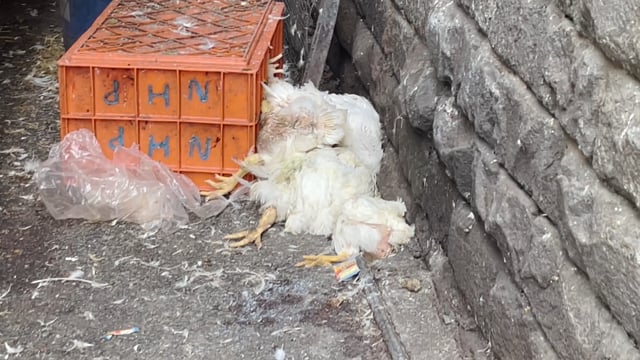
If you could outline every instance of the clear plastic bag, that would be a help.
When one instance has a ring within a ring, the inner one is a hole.
[[[203,218],[219,215],[232,201],[239,199],[246,191],[236,191],[229,200],[221,196],[201,205],[199,189],[187,176],[173,172],[164,165],[153,160],[134,146],[130,148],[121,147],[115,148],[113,160],[109,160],[102,152],[99,144],[93,133],[85,129],[80,129],[66,135],[61,142],[52,147],[47,160],[40,164],[34,175],[40,198],[54,219],[80,218],[92,221],[122,220],[140,224],[147,232],[160,230],[171,232],[189,222],[188,210]]]

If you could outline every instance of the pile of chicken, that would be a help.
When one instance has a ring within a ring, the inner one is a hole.
[[[270,61],[268,81],[264,86],[265,93],[262,108],[256,153],[248,156],[242,161],[240,170],[233,177],[219,177],[208,183],[217,190],[202,194],[211,199],[228,193],[238,184],[238,179],[251,172],[258,179],[251,184],[250,197],[261,204],[262,216],[256,228],[227,236],[226,239],[242,239],[229,245],[237,248],[254,242],[260,248],[262,233],[275,223],[284,221],[284,232],[331,236],[336,255],[319,255],[305,256],[298,266],[326,265],[344,261],[362,252],[381,258],[386,256],[394,246],[407,243],[414,234],[414,227],[405,222],[406,205],[400,200],[390,201],[378,197],[375,178],[379,172],[383,153],[381,127],[379,115],[367,99],[353,94],[338,95],[320,91],[311,82],[299,88],[276,76],[281,70],[275,65],[279,58]]]

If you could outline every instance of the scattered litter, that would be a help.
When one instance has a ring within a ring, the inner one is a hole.
[[[84,275],[84,271],[83,271],[79,269],[73,271],[69,274],[68,278],[73,279],[81,279]]]
[[[137,344],[133,346],[133,348],[134,352],[138,353],[142,352],[141,348],[140,350],[141,344]]]
[[[172,328],[169,328],[165,326],[165,330],[169,330],[175,335],[182,335],[184,338],[183,342],[186,342],[188,338],[189,334],[189,330],[188,329],[180,330],[176,330]]]
[[[246,273],[251,275],[247,277],[241,282],[246,285],[251,283],[255,283],[255,285],[252,289],[255,295],[259,295],[266,287],[266,280],[275,280],[276,276],[272,274],[261,274],[248,270],[243,270],[237,269],[234,271],[227,271],[227,273],[233,274],[237,274]]]
[[[277,16],[269,15],[268,18],[272,20],[284,20],[288,18],[289,16],[288,14],[284,16]]]
[[[189,277],[185,275],[183,280],[179,281],[174,284],[174,288],[177,289],[181,289],[186,288],[189,284]]]
[[[139,328],[134,326],[134,327],[128,329],[116,330],[108,332],[106,336],[105,337],[106,340],[110,340],[115,336],[127,335],[141,332]]]
[[[101,261],[104,260],[104,257],[99,257],[95,255],[91,254],[88,254],[89,259],[93,262],[96,263]]]
[[[8,295],[11,289],[12,285],[13,284],[9,284],[9,286],[7,290],[3,293],[2,294],[1,296],[0,294],[0,302],[2,302],[4,298]]]
[[[286,356],[286,354],[282,347],[276,349],[274,356],[276,360],[285,360]]]
[[[209,281],[205,282],[193,287],[193,290],[196,290],[204,286],[219,287],[220,285],[220,278],[225,270],[219,269],[214,272],[209,272],[203,271],[197,268],[192,268],[190,269],[182,268],[186,271],[193,271],[192,275],[185,275],[183,279],[175,283],[174,286],[175,289],[183,289],[193,284],[197,278],[204,278]]]
[[[200,47],[201,50],[210,50],[214,48],[216,44],[214,43],[216,42],[209,40],[211,39],[205,39],[203,44]]]
[[[74,339],[72,339],[72,344],[69,348],[65,350],[65,352],[69,352],[76,349],[81,350],[82,350],[89,347],[93,347],[95,345],[93,344],[82,341]]]
[[[11,346],[6,342],[4,343],[7,354],[11,355],[16,354],[18,354],[24,351],[24,347],[20,345],[13,347]]]
[[[46,322],[42,320],[37,320],[40,325],[45,328],[52,324],[56,321],[57,321],[57,318],[54,318],[54,319],[48,322]]]
[[[137,10],[132,12],[131,11],[130,15],[135,17],[137,20],[141,21],[145,21],[149,20],[148,17],[145,16],[145,12]]]
[[[65,257],[65,260],[68,261],[74,262],[78,261],[79,258],[77,257]]]
[[[58,84],[56,78],[50,75],[46,75],[41,77],[34,76],[35,72],[35,68],[30,74],[25,77],[25,80],[30,82],[34,85],[42,88],[49,89],[53,89],[57,88]]]
[[[273,336],[283,333],[287,333],[295,331],[299,331],[303,329],[300,327],[295,327],[293,328],[289,327],[285,327],[285,328],[273,331],[270,335]]]
[[[113,151],[113,159],[109,160],[103,153],[95,135],[85,128],[68,133],[58,144],[51,148],[48,159],[39,165],[33,176],[41,198],[50,214],[56,219],[82,218],[91,221],[107,221],[118,220],[139,223],[146,231],[159,230],[172,232],[189,221],[188,210],[203,218],[218,215],[236,199],[220,197],[202,203],[198,187],[185,175],[172,172],[167,166],[150,158],[134,145],[130,148],[118,147]]]
[[[53,281],[72,282],[81,282],[89,284],[93,287],[96,288],[101,288],[110,286],[109,284],[105,283],[100,283],[85,279],[80,278],[68,277],[63,277],[59,278],[49,278],[37,280],[30,282],[33,284],[46,284]]]
[[[116,300],[112,302],[112,304],[117,305],[119,305],[123,304],[126,300],[126,298],[121,298],[123,299]]]
[[[11,147],[11,148],[3,150],[0,150],[0,154],[10,154],[21,153],[25,153],[25,150],[21,148],[13,147]]]
[[[421,288],[421,282],[417,279],[412,279],[402,279],[400,282],[400,286],[412,292],[418,292]]]
[[[160,262],[159,260],[151,262],[146,262],[141,259],[137,258],[132,258],[134,259],[131,259],[130,263],[138,263],[145,266],[155,268],[161,270],[165,270],[170,271],[184,265],[185,263],[179,265],[175,265],[171,267],[164,267],[160,266]],[[131,256],[127,257],[128,258]]]
[[[334,308],[338,308],[344,303],[345,299],[346,298],[342,296],[338,296],[329,299],[328,302],[329,305]]]
[[[19,227],[18,230],[23,231],[27,230],[33,227],[33,225],[28,225],[30,226],[23,227]]]
[[[359,274],[360,270],[356,261],[354,258],[341,263],[335,265],[333,268],[337,281],[347,281],[354,278]]]
[[[128,259],[132,258],[132,256],[127,256],[120,258],[114,261],[114,267],[116,267],[120,265],[123,262]]]
[[[174,24],[178,25],[179,27],[183,27],[188,28],[193,27],[196,23],[196,22],[193,18],[186,16],[185,16],[177,18],[174,22]]]
[[[139,236],[139,238],[144,239],[146,239],[150,237],[155,235],[158,232],[156,231],[147,231],[145,232]]]
[[[90,321],[95,320],[95,318],[93,314],[89,311],[85,311],[82,316],[87,320]]]

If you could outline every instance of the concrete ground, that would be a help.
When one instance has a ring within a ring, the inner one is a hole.
[[[245,202],[238,208],[230,207],[218,217],[202,221],[194,217],[188,226],[174,233],[147,236],[137,224],[90,223],[82,220],[55,221],[39,200],[26,168],[32,159],[45,160],[51,145],[59,141],[58,108],[54,61],[60,54],[50,50],[60,45],[60,27],[53,2],[44,0],[27,2],[0,2],[0,87],[2,91],[0,109],[0,357],[30,359],[277,359],[346,359],[387,359],[396,358],[435,359],[490,358],[490,347],[477,333],[453,284],[445,257],[435,254],[428,265],[412,255],[421,253],[414,242],[389,259],[371,265],[372,285],[361,279],[344,283],[337,282],[330,268],[299,269],[293,266],[305,254],[329,250],[330,242],[323,237],[283,235],[281,226],[276,226],[265,234],[263,248],[228,249],[221,236],[256,224],[259,215],[255,204]],[[79,269],[90,282],[39,280],[66,277]],[[104,339],[109,330],[138,327],[141,332]],[[386,160],[387,181],[393,181],[393,153]]]

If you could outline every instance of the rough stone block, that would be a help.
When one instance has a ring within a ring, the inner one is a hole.
[[[446,175],[444,166],[440,161],[431,139],[409,125],[407,121],[399,120],[396,130],[399,139],[403,139],[398,143],[398,152],[402,169],[410,184],[413,195],[427,215],[432,238],[437,244],[443,244],[447,238],[450,216],[453,204],[459,195],[452,180]]]
[[[475,142],[476,136],[473,129],[473,125],[466,119],[455,104],[455,99],[451,97],[449,98],[443,98],[439,101],[435,116],[433,125],[434,143],[440,158],[446,166],[447,171],[454,180],[459,191],[465,199],[470,202],[473,184],[472,173],[472,165],[475,154]]]
[[[471,310],[467,304],[455,280],[454,273],[448,258],[444,254],[443,249],[439,249],[433,253],[429,259],[429,267],[434,288],[437,296],[439,309],[440,321],[445,324],[456,323],[458,328],[458,332],[456,336],[462,359],[485,360],[495,359],[491,350],[487,340],[483,337],[480,329]]]
[[[483,196],[484,201],[477,203],[485,208],[477,212],[484,215],[485,231],[495,239],[516,282],[524,291],[536,318],[540,323],[547,338],[562,359],[640,359],[640,354],[623,328],[612,316],[593,291],[587,278],[565,257],[559,233],[551,222],[539,213],[537,206],[497,163],[493,154],[485,147],[479,146],[474,164],[475,176],[474,196]]]
[[[440,96],[448,92],[447,88],[438,81],[428,48],[412,27],[395,7],[391,0],[384,0],[385,8],[385,14],[384,18],[386,22],[380,43],[383,50],[387,55],[400,84],[393,95],[402,101],[403,109],[412,126],[430,133],[432,125],[436,104]]]
[[[412,126],[416,127],[424,131],[430,132],[437,100],[439,96],[448,90],[437,81],[435,73],[427,47],[420,39],[413,28],[396,8],[391,0],[377,1],[373,3],[363,0],[355,0],[364,18],[364,21],[379,44],[400,84],[393,95],[400,99],[405,113]]]
[[[555,5],[542,0],[456,0],[474,18],[487,37],[493,49],[507,65],[521,77],[544,105],[560,122],[569,135],[577,141],[580,148],[587,157],[593,158],[592,165],[599,176],[640,207],[640,111],[640,82],[621,69],[616,69],[595,46],[580,36],[573,25]],[[598,16],[603,24],[611,24],[611,29],[600,29],[615,34],[626,20],[613,20],[612,15],[624,11],[624,6],[628,7],[629,1],[617,1],[623,8],[607,3],[594,6],[603,11]],[[620,43],[635,37],[636,47],[640,47],[637,32],[631,31],[640,27],[639,23],[625,29],[626,35],[619,38]],[[612,41],[611,47],[618,46]]]
[[[350,54],[352,51],[356,33],[356,28],[358,23],[362,22],[362,20],[355,5],[352,0],[347,0],[343,1],[340,1],[339,9],[335,27],[335,33],[339,39],[339,42]]]
[[[477,133],[495,147],[497,157],[516,180],[530,193],[535,201],[562,230],[564,244],[571,258],[589,277],[597,292],[611,308],[616,317],[636,340],[640,340],[640,329],[638,322],[638,311],[640,307],[638,264],[635,256],[640,253],[639,233],[640,223],[638,212],[621,197],[608,190],[599,180],[581,154],[572,152],[571,142],[558,131],[555,120],[536,107],[525,87],[516,83],[518,79],[500,68],[475,29],[472,21],[452,3],[434,11],[430,24],[430,30],[437,41],[440,52],[439,66],[452,76],[452,82],[460,84],[458,104],[468,117],[475,120]],[[476,194],[471,197],[482,216],[482,199]],[[582,204],[590,201],[598,206],[563,206],[561,202]],[[558,190],[556,175],[568,179]],[[601,251],[595,252],[591,246],[596,239]],[[574,166],[559,166],[561,161]],[[625,211],[624,217],[618,217],[620,211]],[[514,136],[519,131],[527,135]],[[624,218],[624,226],[619,223]]]
[[[367,26],[376,40],[380,43],[387,24],[385,17],[389,8],[389,3],[384,0],[373,1],[359,0],[350,0],[354,2],[358,11],[361,16],[362,20]]]
[[[422,29],[426,29],[429,16],[437,1],[431,0],[393,0],[395,6],[416,30],[418,30],[418,35],[424,42],[427,38],[425,32],[419,31]]]
[[[555,0],[555,2],[573,22],[579,30],[581,34],[592,39],[597,43],[598,47],[604,51],[607,56],[640,79],[640,21],[640,3],[635,0],[617,0],[604,2],[583,0]]]
[[[640,339],[640,216],[624,199],[599,183],[596,176],[588,167],[585,160],[574,146],[569,146],[561,163],[558,194],[561,204],[562,220],[559,225],[565,239],[571,242],[577,251],[584,269],[595,288],[607,303],[616,317],[636,340]]]
[[[457,103],[469,119],[473,119],[475,131],[494,148],[498,158],[508,170],[534,199],[542,209],[555,219],[557,211],[554,180],[566,140],[565,135],[557,121],[539,104],[523,82],[511,73],[495,56],[486,40],[478,33],[475,23],[468,17],[452,2],[435,10],[430,21],[430,33],[435,40],[434,55],[437,59],[439,74],[450,78],[453,85],[458,90],[456,97]]]
[[[453,211],[448,246],[448,254],[456,280],[466,300],[477,316],[478,322],[485,336],[491,342],[492,350],[501,359],[557,359],[558,357],[546,339],[530,310],[529,304],[508,274],[500,253],[490,237],[484,232],[482,222],[476,219],[475,215],[463,201],[458,201]]]

